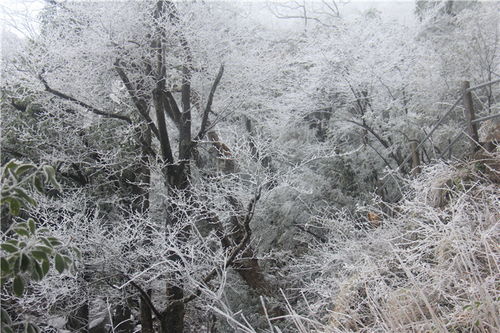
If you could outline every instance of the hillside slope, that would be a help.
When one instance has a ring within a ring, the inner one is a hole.
[[[380,218],[380,225],[360,231],[355,221],[342,215],[325,223],[330,231],[327,243],[318,246],[305,262],[297,263],[300,271],[308,273],[308,280],[303,291],[308,300],[307,311],[318,323],[313,330],[329,332],[498,332],[500,328],[499,312],[500,296],[499,242],[500,200],[500,155],[496,153],[485,159],[451,165],[442,163],[426,167],[418,178],[411,181],[403,200],[392,208],[392,217],[372,209]]]

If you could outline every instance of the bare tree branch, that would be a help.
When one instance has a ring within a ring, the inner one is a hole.
[[[162,315],[154,305],[148,293],[127,275],[123,273],[119,273],[114,276],[121,276],[129,280],[130,285],[131,285],[140,293],[141,297],[141,300],[142,298],[160,321],[162,317]],[[108,280],[109,277],[105,277],[104,280],[111,287],[116,289],[116,287],[111,283]]]
[[[167,129],[166,126],[166,122],[164,114],[165,104],[164,106],[164,101],[161,97],[161,93],[159,89],[155,89],[154,93],[153,91],[156,112],[159,131],[159,138],[162,152],[162,156],[165,162],[169,164],[173,164],[174,160]]]
[[[159,320],[160,319],[162,318],[162,314],[157,310],[148,294],[138,285],[133,281],[131,281],[130,284],[136,289],[137,289],[141,296],[141,297],[146,303],[156,316]]]
[[[353,120],[346,119],[342,119],[345,121],[356,125],[363,128],[364,129],[371,133],[384,148],[389,149],[390,147],[389,143],[377,134],[371,127],[366,124],[360,123]],[[401,159],[397,157],[394,153],[390,152],[389,155],[395,160],[398,165],[400,165]]]
[[[122,120],[130,124],[133,123],[129,117],[122,115],[111,113],[106,112],[98,109],[83,102],[75,98],[65,94],[57,90],[50,87],[47,82],[40,73],[38,77],[43,84],[45,88],[45,90],[62,99],[64,99],[72,102],[83,107],[96,114],[102,116],[106,118],[110,118]]]
[[[307,233],[311,235],[322,243],[326,243],[327,241],[328,240],[324,237],[315,233],[299,224],[295,224],[294,226],[300,230]]]
[[[243,222],[244,236],[242,240],[231,250],[224,264],[224,267],[229,267],[233,265],[237,256],[241,253],[248,244],[251,234],[250,223],[253,218],[256,204],[261,196],[261,187],[259,187],[255,195],[249,203],[247,207],[247,212],[244,218]],[[198,287],[196,291],[189,296],[183,299],[184,303],[188,303],[197,297],[201,295],[201,287]],[[216,276],[217,268],[213,268],[205,277],[202,281],[205,284],[212,280]]]
[[[165,107],[165,113],[168,113],[167,114],[177,127],[179,127],[181,115],[180,111],[174,97],[170,91],[165,91],[161,93],[165,94],[163,96],[166,103],[167,101],[169,108]]]
[[[127,89],[128,92],[133,101],[142,117],[147,121],[148,125],[157,138],[160,139],[160,134],[158,130],[153,121],[149,115],[147,108],[146,102],[142,99],[138,98],[136,94],[136,90],[133,86],[129,79],[124,70],[120,65],[120,59],[116,59],[115,64],[114,62],[115,69]]]
[[[211,108],[213,101],[214,95],[218,85],[219,84],[223,74],[224,70],[224,66],[222,65],[221,64],[219,71],[213,84],[210,91],[206,107],[203,114],[201,126],[199,131],[197,135],[194,140],[195,142],[201,140],[204,136],[206,134],[208,123],[208,118],[210,111],[211,113]]]
[[[11,105],[16,109],[19,111],[25,112],[27,110],[27,106],[17,103],[12,97],[11,101]]]

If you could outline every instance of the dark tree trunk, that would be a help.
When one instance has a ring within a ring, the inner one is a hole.
[[[113,319],[114,333],[131,333],[134,327],[133,323],[131,319],[131,310],[129,306],[120,304],[115,308]]]
[[[231,237],[234,244],[240,244],[244,242],[244,249],[241,254],[241,259],[235,260],[233,267],[246,283],[253,289],[265,295],[271,295],[273,291],[271,284],[266,280],[253,248],[250,244],[251,234],[245,238],[245,234],[251,232],[251,230],[244,231],[244,225],[245,213],[231,216],[231,223],[234,230]],[[244,211],[242,204],[233,196],[228,196],[227,198],[230,204],[234,207],[235,211],[240,212]]]
[[[141,329],[141,333],[154,333],[152,311],[149,305],[146,300],[142,297],[140,299],[140,311]],[[151,298],[151,290],[148,290],[147,293],[150,298]]]
[[[66,326],[71,332],[87,333],[89,328],[88,326],[89,322],[89,305],[87,300],[82,304],[80,305],[76,311],[69,315],[68,320]]]
[[[263,294],[271,297],[273,293],[273,289],[269,281],[265,279],[262,269],[259,264],[259,260],[255,258],[255,254],[252,247],[248,247],[242,254],[242,259],[236,261],[234,265],[235,269],[249,287]]]
[[[84,303],[80,304],[77,310],[69,315],[66,327],[72,331],[72,332],[87,333],[89,329],[89,298],[87,285],[90,280],[90,276],[88,272],[84,272],[82,278],[79,282],[80,286],[84,292],[85,298]]]
[[[172,280],[167,279],[166,286],[166,296],[168,300],[166,309],[163,311],[161,319],[161,333],[182,333],[184,328],[185,305],[183,301],[184,296],[184,292],[179,272],[174,272],[171,278],[177,282],[172,284]],[[187,190],[189,182],[189,160],[180,163],[174,167],[168,169],[174,174],[168,174],[167,177],[169,187],[176,190]],[[175,226],[182,222],[179,210],[174,203],[168,208],[166,226]],[[182,231],[176,240],[181,244],[187,241],[186,234]],[[176,262],[180,262],[180,257],[175,252],[169,253],[169,259]]]
[[[161,333],[182,333],[184,328],[184,322],[185,308],[184,303],[182,300],[184,296],[184,292],[182,287],[177,286],[173,285],[168,285],[166,293],[169,300],[169,304],[163,314],[161,321]]]
[[[146,127],[141,134],[140,139],[144,144],[142,152],[142,165],[140,177],[140,183],[144,184],[140,189],[140,199],[136,208],[139,211],[144,214],[148,212],[150,206],[149,195],[149,191],[151,178],[151,174],[149,166],[149,155],[146,149],[151,146],[152,138],[152,134],[150,128]],[[144,299],[143,297],[140,297],[139,304],[140,309],[141,331],[143,333],[154,333],[152,311],[148,303]],[[147,229],[148,236],[144,246],[150,246],[151,244],[150,238],[152,233],[150,229]],[[152,292],[150,289],[146,291],[150,299]]]

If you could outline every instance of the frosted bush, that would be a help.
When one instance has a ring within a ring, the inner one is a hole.
[[[401,202],[393,207],[392,217],[385,214],[380,227],[364,229],[348,215],[338,214],[330,221],[328,243],[314,246],[310,254],[296,262],[295,278],[303,278],[305,285],[301,292],[306,296],[309,309],[304,315],[322,322],[320,331],[331,332],[355,331],[360,332],[423,332],[428,331],[451,332],[493,332],[500,328],[498,316],[500,295],[497,287],[500,278],[498,244],[499,240],[500,190],[495,180],[498,175],[498,156],[492,156],[490,166],[477,161],[452,166],[442,163],[427,167],[418,179],[408,182],[409,190]],[[479,172],[485,169],[489,172]]]

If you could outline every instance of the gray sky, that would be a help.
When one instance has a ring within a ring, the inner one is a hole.
[[[2,30],[7,29],[19,36],[30,35],[36,32],[38,28],[38,24],[36,18],[44,6],[44,2],[40,0],[3,0],[0,4],[0,23]]]
[[[44,1],[40,0],[2,0],[0,7],[0,23],[2,27],[2,32],[5,28],[19,36],[36,34],[38,26],[36,17],[44,5]],[[341,14],[345,17],[353,17],[371,8],[375,8],[379,11],[384,19],[393,20],[397,20],[399,23],[411,25],[415,20],[413,16],[414,0],[395,0],[389,1],[369,0],[359,1],[361,0],[341,1],[337,1]],[[269,20],[272,26],[286,26],[297,20],[284,20],[276,19],[269,13],[262,16],[262,20]],[[266,4],[273,3],[283,4],[288,1],[271,1],[267,0],[243,1],[240,2],[252,3],[252,7],[265,11]],[[303,0],[295,1],[301,3]],[[348,2],[343,5],[342,2]],[[321,1],[316,2],[321,4]]]
[[[415,0],[408,0],[404,1],[355,1],[351,2],[345,6],[345,12],[347,16],[351,13],[357,13],[362,12],[370,8],[374,8],[380,11],[383,18],[390,20],[396,20],[400,23],[410,25],[416,23],[415,18],[413,14],[415,6]]]

